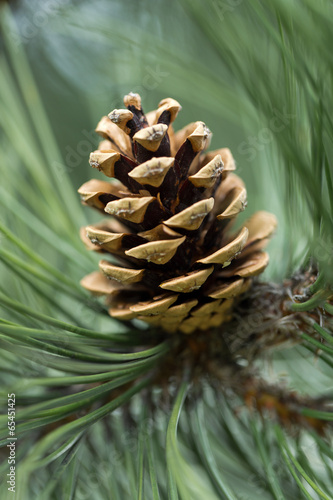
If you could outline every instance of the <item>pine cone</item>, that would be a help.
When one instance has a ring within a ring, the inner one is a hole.
[[[124,320],[139,319],[170,332],[190,333],[215,327],[230,319],[233,305],[238,296],[249,289],[252,277],[261,273],[268,264],[268,256],[262,249],[276,227],[276,218],[267,212],[258,212],[247,221],[242,229],[233,234],[229,232],[238,213],[244,210],[246,203],[246,189],[241,179],[234,174],[235,162],[228,148],[204,153],[210,142],[211,132],[203,122],[194,122],[175,133],[172,124],[182,106],[174,99],[168,98],[161,101],[157,110],[144,115],[140,95],[131,93],[124,98],[126,109],[116,109],[100,121],[96,130],[104,139],[97,150],[90,155],[90,164],[111,178],[111,182],[93,179],[83,185],[79,190],[83,203],[110,215],[103,223],[83,228],[82,238],[89,249],[115,256],[115,261],[101,260],[97,271],[85,277],[81,285],[96,295],[107,295],[110,316]]]

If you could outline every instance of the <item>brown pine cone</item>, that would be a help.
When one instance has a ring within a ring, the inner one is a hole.
[[[234,302],[238,296],[248,290],[253,276],[260,274],[268,264],[268,255],[262,250],[276,227],[276,218],[269,213],[259,212],[252,216],[241,229],[234,234],[230,231],[236,217],[246,207],[246,189],[241,179],[234,174],[235,162],[228,148],[205,152],[210,142],[211,132],[203,122],[192,123],[175,133],[171,125],[181,108],[178,102],[170,98],[161,101],[156,111],[143,114],[140,95],[131,93],[124,98],[126,109],[116,109],[100,121],[96,130],[104,139],[97,150],[90,155],[90,165],[103,172],[112,181],[90,180],[78,189],[83,202],[109,216],[99,224],[83,228],[82,237],[88,248],[106,254],[99,264],[100,270],[85,277],[81,285],[96,295],[107,295],[110,316],[125,320],[137,318],[167,331],[189,333],[217,326],[230,319]]]

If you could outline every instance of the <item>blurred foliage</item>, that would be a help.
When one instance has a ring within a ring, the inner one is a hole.
[[[249,193],[248,215],[261,207],[273,212],[279,217],[280,229],[271,246],[272,263],[267,272],[278,279],[298,266],[310,246],[319,259],[326,259],[332,245],[332,211],[329,200],[332,195],[332,122],[327,112],[331,104],[331,52],[325,48],[329,46],[330,5],[327,1],[319,2],[320,8],[300,1],[253,2],[213,0],[203,9],[201,1],[190,2],[164,1],[119,2],[99,1],[97,5],[84,1],[77,4],[62,0],[51,13],[37,0],[23,3],[17,14],[21,37],[30,57],[32,68],[45,103],[55,136],[74,184],[79,185],[91,174],[87,159],[89,151],[98,143],[92,132],[101,115],[122,103],[122,96],[130,90],[141,92],[146,109],[152,109],[161,98],[170,95],[183,103],[183,111],[176,122],[179,127],[198,119],[205,121],[214,133],[212,147],[228,146],[232,150]],[[317,234],[326,212],[325,225]]]
[[[230,146],[237,162],[239,173],[247,185],[249,203],[246,216],[260,208],[274,212],[279,220],[279,230],[270,247],[271,262],[265,277],[282,281],[311,257],[319,263],[320,277],[315,292],[320,292],[333,282],[332,247],[333,236],[332,133],[332,3],[328,0],[208,0],[123,0],[72,1],[68,0],[20,0],[1,7],[0,102],[1,193],[0,299],[2,310],[0,345],[2,352],[1,383],[3,400],[10,391],[17,391],[22,407],[18,498],[74,499],[95,498],[171,498],[192,498],[262,499],[332,498],[332,450],[326,440],[306,432],[296,439],[285,436],[276,423],[243,414],[235,420],[234,413],[241,402],[222,397],[216,400],[207,387],[200,403],[183,407],[188,385],[169,388],[172,403],[153,416],[146,414],[141,394],[134,396],[150,379],[144,379],[136,386],[129,382],[148,372],[169,347],[160,343],[152,353],[144,331],[132,331],[108,318],[102,305],[91,299],[79,286],[79,278],[96,267],[97,258],[88,254],[79,240],[78,227],[90,221],[91,213],[81,208],[75,189],[94,174],[87,158],[99,141],[93,131],[101,115],[122,104],[122,96],[130,90],[140,92],[146,110],[152,109],[165,96],[175,97],[184,107],[176,122],[179,128],[193,120],[204,120],[214,133],[212,147]],[[332,392],[332,352],[314,362],[303,346],[273,352],[268,361],[258,360],[258,367],[268,380],[285,378],[291,387],[312,395]],[[40,437],[39,430],[73,414],[79,417]],[[104,393],[125,385],[127,390],[109,402]],[[0,468],[2,478],[8,467],[5,459]],[[126,345],[140,352],[126,353]],[[118,407],[109,417],[99,420]],[[6,439],[6,428],[0,438]]]

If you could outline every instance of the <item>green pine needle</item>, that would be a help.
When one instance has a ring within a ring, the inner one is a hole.
[[[248,190],[248,215],[260,208],[275,212],[279,220],[279,231],[268,249],[272,260],[265,277],[280,282],[311,263],[318,268],[317,277],[290,306],[295,322],[290,329],[290,339],[302,341],[300,346],[285,345],[269,353],[269,369],[264,358],[256,359],[256,370],[266,381],[279,380],[286,373],[286,385],[319,403],[324,396],[331,402],[328,407],[299,407],[299,416],[331,425],[333,352],[332,307],[333,273],[333,190],[332,3],[328,0],[280,0],[233,2],[228,0],[134,1],[61,2],[39,27],[34,13],[45,12],[44,3],[34,0],[12,9],[7,3],[0,5],[0,155],[2,163],[0,194],[0,345],[1,353],[0,480],[0,497],[12,499],[7,489],[8,457],[7,394],[16,393],[17,475],[17,498],[24,500],[104,498],[149,500],[212,499],[333,499],[333,459],[331,430],[323,436],[305,428],[295,437],[271,419],[248,411],[230,390],[213,391],[206,383],[198,395],[191,383],[170,377],[170,385],[152,388],[157,372],[173,345],[139,323],[123,324],[109,317],[105,305],[82,289],[80,279],[97,267],[97,259],[82,246],[78,230],[92,218],[81,205],[76,189],[91,176],[87,159],[95,144],[88,134],[108,106],[121,107],[121,96],[131,90],[140,92],[149,109],[168,94],[184,104],[178,127],[200,118],[214,131],[213,147],[230,146]],[[24,29],[28,22],[34,28],[32,37]],[[80,153],[88,141],[87,153]]]

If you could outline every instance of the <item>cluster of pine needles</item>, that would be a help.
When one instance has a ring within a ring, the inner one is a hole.
[[[82,19],[70,5],[64,5],[54,29],[62,34],[65,25],[79,44],[84,30],[87,42],[112,43],[133,65],[133,73],[153,61],[163,61],[163,71],[177,76],[173,88],[161,88],[161,94],[191,101],[231,123],[241,123],[249,133],[255,127],[268,127],[275,109],[293,118],[273,137],[265,160],[258,154],[258,165],[250,174],[262,176],[262,188],[280,200],[283,234],[275,251],[272,247],[270,279],[256,281],[238,304],[230,324],[195,335],[167,335],[136,322],[122,323],[110,318],[105,306],[78,285],[83,275],[96,269],[97,258],[86,251],[79,238],[79,227],[87,224],[87,217],[60,152],[47,112],[47,103],[41,97],[19,29],[8,5],[0,6],[0,124],[1,186],[0,250],[1,446],[0,483],[1,498],[7,498],[8,442],[7,394],[16,394],[17,472],[16,497],[20,500],[39,499],[229,499],[333,499],[332,423],[333,419],[333,194],[332,47],[331,4],[330,0],[280,0],[236,2],[217,0],[184,0],[167,5],[157,1],[150,16],[159,16],[159,29],[149,31],[149,0],[138,13],[133,1],[134,14],[119,21],[97,11],[90,17],[82,6]],[[181,46],[168,34],[182,29],[183,24],[202,47]],[[113,95],[120,96],[128,91],[125,75]],[[114,9],[121,9],[119,1],[112,1]],[[256,197],[254,186],[247,197]]]

